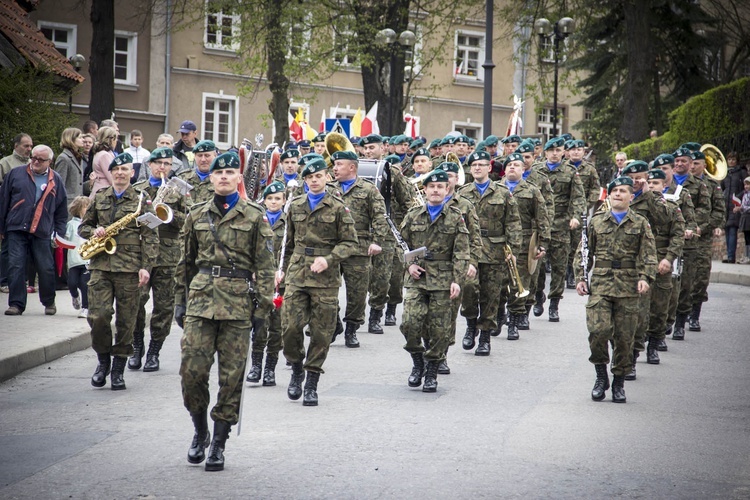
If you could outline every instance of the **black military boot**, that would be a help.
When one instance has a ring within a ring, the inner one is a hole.
[[[497,329],[490,329],[490,336],[497,336],[501,333],[502,327],[507,322],[508,316],[505,303],[501,303],[499,307],[496,319],[497,323]]]
[[[356,335],[356,331],[358,327],[357,323],[348,322],[346,323],[345,338],[345,346],[349,348],[359,348],[360,344]]]
[[[658,352],[658,347],[659,341],[649,337],[647,348],[647,364],[659,364],[660,360]]]
[[[159,341],[151,339],[146,357],[146,362],[144,363],[143,370],[145,372],[154,372],[159,370],[159,354],[163,344],[163,341]]]
[[[396,312],[397,304],[387,304],[385,313],[384,326],[396,326],[396,315],[395,317]]]
[[[192,464],[197,464],[202,463],[205,459],[205,450],[210,444],[210,434],[208,429],[207,410],[203,410],[200,414],[191,415],[195,430],[195,432],[187,457],[188,462]]]
[[[568,265],[566,269],[566,288],[569,289],[576,289],[575,276],[571,265]]]
[[[413,363],[413,367],[410,375],[408,379],[408,383],[409,387],[419,387],[422,383],[422,377],[424,376],[425,366],[424,357],[423,353],[411,353]]]
[[[368,332],[375,334],[384,334],[383,329],[380,324],[380,320],[384,311],[371,308],[368,323]]]
[[[666,326],[665,335],[667,336],[671,335],[673,331],[673,324],[669,324]]]
[[[133,340],[132,344],[133,350],[133,355],[129,359],[127,363],[128,368],[132,370],[139,370],[142,365],[142,359],[144,355],[144,332],[143,331],[139,332],[135,332],[133,336]]]
[[[677,313],[674,325],[672,335],[673,340],[678,340],[682,341],[685,337],[685,327],[684,329],[686,319],[686,315]]]
[[[517,326],[518,330],[530,330],[529,316],[531,309],[532,305],[526,305],[526,310],[525,314],[518,315]]]
[[[701,313],[702,303],[693,304],[689,319],[689,331],[701,332],[701,327],[699,322],[699,318]]]
[[[251,368],[246,378],[246,382],[256,383],[261,380],[262,369],[263,353],[253,351],[251,354]]]
[[[433,360],[427,362],[425,378],[424,383],[422,387],[422,392],[436,392],[438,384],[437,379],[438,362]]]
[[[514,314],[510,314],[509,318],[508,327],[507,340],[519,340],[518,324],[518,320],[521,315]]]
[[[275,368],[278,361],[278,355],[266,354],[266,360],[265,367],[263,373],[263,379],[262,386],[276,386],[275,377]]]
[[[303,406],[317,406],[318,404],[317,386],[320,375],[320,372],[308,372],[304,390]]]
[[[668,346],[665,340],[666,339],[661,339],[657,341],[656,350],[660,352],[667,352],[668,350]]]
[[[106,383],[106,378],[108,374],[109,376],[111,365],[111,358],[110,354],[107,353],[103,354],[97,354],[98,360],[98,364],[94,374],[91,379],[92,386],[97,387],[103,387]]]
[[[126,363],[127,363],[127,358],[124,357],[114,356],[112,361],[111,378],[111,390],[125,390],[126,386],[124,380],[123,375]]]
[[[211,441],[209,454],[206,461],[205,468],[206,471],[220,471],[224,469],[224,454],[225,444],[231,428],[229,422],[218,420],[214,422],[214,433],[213,440]]]
[[[290,400],[298,400],[302,395],[302,383],[305,378],[305,371],[303,367],[303,362],[292,363],[292,374],[287,393]]]
[[[560,299],[558,298],[551,298],[548,312],[549,316],[549,322],[559,322],[559,318],[558,307]]]
[[[613,379],[612,386],[612,401],[616,403],[626,403],[626,398],[624,388],[624,384],[625,380],[624,377],[615,375]]]
[[[344,327],[340,317],[337,314],[337,320],[336,327],[335,329],[331,340],[331,344],[336,341],[337,336],[344,332]]]
[[[597,377],[596,378],[595,384],[591,392],[591,396],[594,401],[599,401],[603,400],[605,396],[605,392],[610,386],[609,380],[607,372],[607,364],[596,364],[595,367]]]
[[[538,317],[542,315],[544,311],[544,303],[546,300],[546,294],[542,291],[537,291],[535,294],[535,303],[533,307],[533,312],[535,317]]]
[[[633,351],[632,360],[631,371],[627,374],[624,377],[625,380],[636,380],[636,361],[639,356],[639,352],[635,350]]]
[[[475,346],[475,341],[477,334],[477,318],[466,318],[467,326],[463,339],[462,344],[464,350],[472,350]]]
[[[445,356],[442,361],[440,361],[438,365],[438,369],[437,373],[443,375],[447,375],[451,373],[450,368],[447,363],[447,359],[448,349],[446,349]]]
[[[490,347],[490,339],[491,337],[488,330],[480,330],[478,344],[477,348],[475,351],[475,356],[489,356],[491,348]]]

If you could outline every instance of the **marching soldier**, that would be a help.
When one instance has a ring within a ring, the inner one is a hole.
[[[174,190],[167,190],[160,201],[172,210],[172,220],[158,226],[159,243],[157,260],[151,271],[149,281],[142,289],[133,339],[133,355],[128,361],[128,368],[132,370],[140,370],[144,349],[144,334],[146,315],[146,304],[149,299],[150,291],[153,290],[153,304],[150,325],[150,339],[146,362],[143,366],[143,372],[159,371],[159,354],[164,341],[170,333],[173,315],[175,281],[174,276],[176,266],[180,258],[180,248],[179,241],[180,231],[185,220],[187,210],[184,196]],[[173,151],[169,148],[164,147],[153,150],[148,160],[151,174],[149,179],[135,184],[134,189],[145,192],[149,201],[155,201],[156,197],[166,180],[172,166]]]
[[[184,405],[191,415],[195,432],[188,454],[188,462],[199,465],[205,458],[205,449],[209,443],[207,412],[210,399],[208,384],[214,357],[218,351],[219,393],[211,414],[214,424],[214,434],[205,468],[208,472],[223,470],[225,444],[232,426],[238,423],[244,376],[253,318],[265,318],[272,306],[272,289],[275,264],[271,229],[264,219],[264,209],[253,202],[240,199],[238,187],[242,179],[239,157],[233,151],[217,156],[210,166],[210,180],[215,188],[213,200],[193,207],[185,222],[182,233],[183,252],[176,271],[175,306],[175,320],[184,330],[181,342],[181,361],[180,374]]]
[[[123,153],[114,158],[108,167],[114,182],[111,186],[98,192],[79,226],[78,233],[84,239],[112,237],[116,244],[116,251],[110,254],[103,251],[91,257],[89,267],[91,274],[89,282],[89,311],[87,320],[91,328],[92,346],[98,356],[98,365],[91,381],[93,387],[104,387],[111,367],[111,390],[126,390],[123,375],[128,356],[132,355],[133,333],[138,313],[140,289],[148,283],[151,270],[156,263],[159,241],[157,233],[135,220],[137,211],[150,211],[149,207],[130,183],[133,170],[130,153]],[[113,345],[111,321],[116,303],[116,332]],[[117,233],[107,234],[115,225],[123,225]]]
[[[300,151],[295,149],[288,149],[280,154],[280,160],[282,171],[282,176],[280,180],[285,186],[292,180],[296,181],[298,185],[302,183],[299,177],[299,165]]]
[[[490,156],[491,158],[495,158],[498,154],[498,150],[499,138],[494,135],[487,136],[483,141],[486,151]]]
[[[456,207],[445,207],[445,199],[448,192],[448,175],[441,170],[435,170],[423,181],[427,198],[426,206],[416,206],[408,212],[401,227],[401,234],[410,248],[426,247],[427,251],[423,259],[409,265],[406,286],[407,291],[401,331],[406,340],[405,350],[410,353],[413,361],[413,368],[408,380],[409,387],[422,387],[422,392],[436,392],[439,361],[444,359],[452,333],[451,327],[452,301],[457,301],[464,281],[470,256],[469,235],[461,213]],[[428,347],[423,346],[423,337]]]
[[[616,403],[626,403],[624,387],[625,376],[630,370],[632,359],[631,354],[637,322],[639,296],[647,292],[654,277],[656,266],[656,253],[653,234],[646,219],[628,208],[633,191],[633,180],[627,177],[617,179],[608,185],[608,191],[611,209],[599,212],[592,217],[588,230],[588,255],[586,267],[593,270],[590,287],[587,283],[588,278],[583,272],[581,253],[577,252],[575,267],[578,277],[577,291],[580,296],[591,293],[586,308],[586,319],[589,332],[590,362],[594,364],[597,376],[591,396],[594,401],[601,401],[610,385],[607,370],[609,359],[609,343],[613,342],[612,391],[612,401]]]
[[[214,193],[214,186],[210,180],[210,168],[217,155],[217,149],[213,141],[205,140],[196,144],[193,150],[195,165],[195,169],[189,169],[177,175],[183,180],[190,184],[193,188],[189,194],[189,204],[199,204],[213,199]]]

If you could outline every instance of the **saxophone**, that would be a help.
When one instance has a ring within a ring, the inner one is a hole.
[[[167,224],[171,222],[173,218],[173,210],[164,201],[165,197],[176,191],[175,188],[165,181],[165,176],[161,173],[161,184],[153,201],[153,206],[156,216],[161,220],[163,224]]]
[[[104,251],[110,255],[115,254],[117,247],[116,242],[114,238],[122,229],[139,216],[142,208],[143,192],[141,192],[138,205],[136,211],[123,217],[105,228],[106,234],[101,237],[93,236],[79,246],[79,253],[82,259],[88,260]]]

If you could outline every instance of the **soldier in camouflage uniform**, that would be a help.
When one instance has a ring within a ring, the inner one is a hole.
[[[187,203],[190,205],[203,203],[213,199],[214,193],[214,186],[210,180],[210,168],[217,155],[217,149],[213,141],[205,140],[197,143],[193,149],[195,157],[195,169],[188,170],[179,174],[178,177],[185,181],[193,187],[189,194]]]
[[[627,177],[620,177],[607,186],[611,208],[600,212],[593,216],[588,227],[588,253],[586,267],[592,271],[591,283],[587,288],[587,278],[583,272],[581,253],[579,248],[574,266],[578,275],[577,293],[582,296],[591,292],[586,308],[587,325],[589,332],[590,362],[594,364],[597,376],[591,395],[594,401],[604,400],[606,390],[610,387],[607,366],[609,362],[609,342],[613,343],[613,363],[612,402],[626,403],[624,387],[625,375],[631,370],[632,350],[637,323],[639,295],[647,292],[656,272],[656,252],[653,235],[646,219],[628,208],[633,191],[633,181]]]
[[[300,152],[295,149],[288,149],[280,154],[280,160],[282,172],[282,177],[278,180],[286,186],[290,181],[294,180],[299,185],[303,184],[303,183],[299,176],[299,162]]]
[[[549,140],[544,147],[546,159],[545,163],[537,163],[533,168],[549,179],[553,192],[554,214],[550,214],[551,224],[551,240],[547,253],[551,266],[549,299],[549,321],[558,322],[559,318],[558,306],[564,291],[564,281],[568,258],[570,251],[570,231],[576,229],[580,226],[580,218],[586,208],[586,203],[582,183],[576,170],[571,166],[563,162],[562,157],[564,141],[564,137],[557,137]],[[544,290],[546,276],[544,272],[540,272],[537,285],[537,293]]]
[[[164,341],[170,332],[173,317],[174,297],[174,272],[180,257],[179,235],[186,216],[185,197],[175,190],[167,190],[161,201],[172,209],[172,221],[158,225],[159,244],[157,260],[151,272],[148,284],[142,288],[133,341],[133,355],[128,362],[128,368],[134,370],[141,369],[141,361],[144,354],[144,333],[146,317],[146,304],[153,289],[152,314],[150,324],[150,339],[146,362],[143,366],[143,372],[159,371],[159,354]],[[149,199],[153,202],[172,167],[172,158],[173,152],[171,148],[162,147],[154,150],[148,159],[151,173],[150,178],[134,185],[135,189],[146,193]]]
[[[439,169],[432,172],[423,182],[427,198],[425,206],[417,206],[408,212],[400,229],[402,236],[411,249],[426,247],[425,257],[409,265],[406,286],[407,292],[401,331],[406,340],[405,350],[410,353],[413,361],[413,368],[408,380],[409,387],[420,387],[424,373],[423,392],[435,392],[437,388],[437,378],[439,362],[444,359],[452,334],[451,326],[452,302],[459,299],[462,284],[465,278],[470,257],[469,234],[460,211],[456,207],[444,206],[448,188],[448,175]],[[423,338],[428,348],[423,345]]]
[[[99,363],[91,380],[93,387],[104,387],[111,366],[111,390],[126,390],[123,374],[127,359],[132,353],[133,333],[138,312],[140,288],[148,283],[152,267],[156,264],[159,241],[157,233],[144,225],[139,225],[133,216],[140,206],[141,213],[152,210],[144,198],[129,184],[133,170],[131,154],[123,153],[113,159],[109,167],[113,180],[112,186],[98,192],[85,214],[77,232],[83,238],[103,238],[107,233],[106,229],[131,214],[131,219],[113,238],[117,246],[114,254],[102,252],[92,257],[89,266],[91,273],[89,284],[89,311],[87,320],[91,328],[92,347],[97,354]],[[111,323],[115,302],[117,312],[115,322],[116,330],[114,344]]]
[[[263,208],[253,202],[240,199],[237,188],[242,181],[239,156],[232,152],[217,156],[210,166],[210,180],[214,186],[213,200],[192,207],[182,230],[183,252],[175,274],[175,320],[184,330],[181,342],[181,364],[180,371],[183,401],[193,420],[195,432],[187,460],[195,465],[206,459],[205,450],[209,442],[207,411],[210,402],[209,377],[214,358],[218,352],[219,393],[210,414],[214,422],[214,434],[205,470],[212,471],[223,470],[225,442],[232,426],[238,423],[244,377],[253,318],[265,318],[272,306],[272,291],[275,267],[271,229],[265,221]]]
[[[706,166],[706,161],[704,153],[696,150],[692,155],[691,175],[702,181],[706,186],[710,194],[710,208],[709,221],[707,226],[698,239],[697,244],[698,249],[696,259],[695,282],[693,288],[691,301],[692,305],[689,320],[689,331],[701,331],[699,319],[703,302],[708,300],[707,290],[710,278],[713,236],[720,236],[725,223],[726,207],[720,183],[705,174]]]
[[[458,193],[473,203],[479,220],[482,243],[482,254],[478,262],[479,266],[477,280],[467,282],[463,296],[461,314],[467,319],[467,328],[463,340],[463,348],[468,351],[474,347],[477,328],[479,332],[479,342],[474,355],[486,356],[490,355],[490,330],[500,328],[496,321],[501,289],[509,285],[508,267],[506,262],[505,245],[509,245],[513,254],[519,255],[522,237],[521,224],[516,203],[507,187],[495,183],[489,178],[490,164],[490,156],[486,151],[473,152],[467,161],[470,167],[474,181],[460,188]]]
[[[385,204],[382,196],[373,183],[357,177],[358,158],[355,153],[348,151],[337,151],[331,157],[334,163],[335,187],[342,195],[342,199],[349,209],[355,224],[359,245],[353,255],[341,262],[341,270],[346,286],[346,307],[344,321],[346,325],[345,336],[345,346],[356,349],[360,345],[355,332],[364,323],[366,301],[371,269],[371,257],[382,253],[382,246],[390,232],[385,217]]]
[[[290,399],[297,400],[302,396],[302,385],[307,371],[303,405],[314,406],[318,405],[317,385],[335,328],[338,304],[338,291],[341,285],[340,263],[358,251],[358,241],[354,220],[341,199],[326,193],[326,162],[321,159],[314,159],[305,165],[302,175],[309,189],[307,195],[295,199],[290,206],[287,218],[287,235],[282,273],[277,277],[277,281],[285,278],[286,287],[282,312],[282,335],[284,354],[292,366],[292,375],[287,394]],[[305,354],[303,327],[309,324],[310,334],[310,344]]]

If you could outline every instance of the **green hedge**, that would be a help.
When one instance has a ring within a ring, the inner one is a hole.
[[[750,129],[750,78],[742,78],[729,84],[717,87],[693,97],[669,114],[670,129],[660,137],[629,145],[622,149],[630,158],[651,160],[661,153],[673,151],[685,142],[709,142],[718,137]]]

